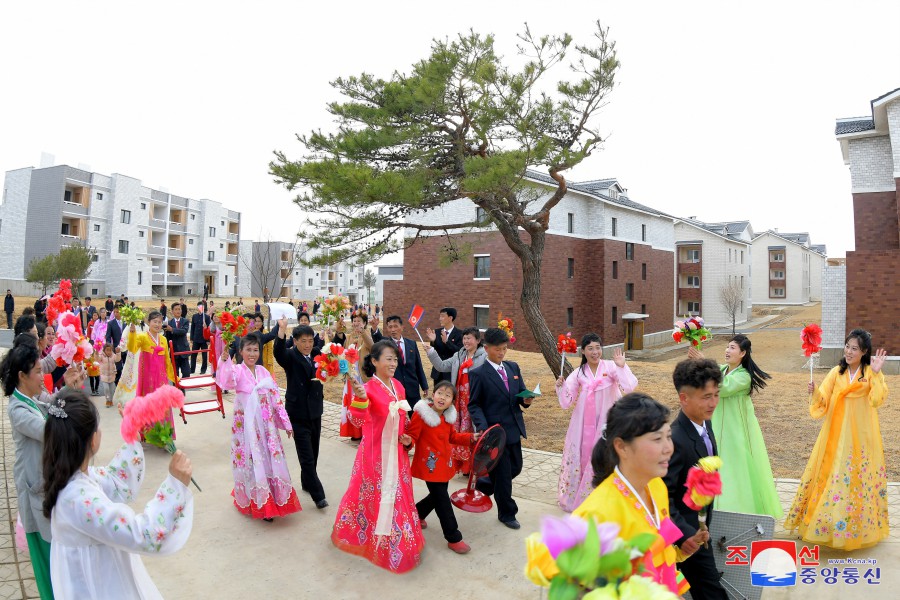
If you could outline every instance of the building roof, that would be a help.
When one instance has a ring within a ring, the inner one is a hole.
[[[827,252],[826,245],[824,244],[819,244],[815,245],[810,245],[810,249],[824,256],[827,256]]]
[[[610,182],[617,183],[616,179],[607,179],[603,180],[595,180],[584,182],[577,182],[567,181],[567,185],[568,189],[581,192],[611,203],[659,216],[672,218],[672,216],[647,206],[630,200],[627,196],[620,194],[615,198],[611,198],[610,196],[599,191],[601,189],[608,189],[612,185],[601,186],[600,182]],[[526,178],[553,186],[558,186],[557,182],[548,175],[534,171],[530,169],[526,171]]]
[[[835,135],[837,136],[862,132],[876,129],[872,117],[857,117],[859,118],[841,119],[837,120],[835,128]]]
[[[849,140],[854,138],[887,135],[889,134],[889,126],[887,116],[887,105],[900,100],[900,88],[896,88],[870,101],[871,111],[871,116],[836,119],[835,134],[840,143],[844,163],[849,165]]]
[[[801,233],[779,233],[780,236],[786,239],[805,245],[809,243],[810,239],[809,235],[806,231]]]
[[[748,241],[739,238],[739,234],[750,226],[749,221],[741,221],[717,223],[706,223],[693,218],[679,218],[680,221],[695,227],[709,232],[734,242],[749,245]]]
[[[754,242],[763,236],[770,235],[774,237],[799,246],[804,249],[812,251],[821,254],[825,257],[825,245],[815,245],[808,244],[809,238],[809,233],[796,233],[792,234],[788,233],[782,233],[771,230],[767,230],[767,231],[759,233],[752,238]],[[805,235],[805,241],[799,241],[798,237],[801,237]],[[770,248],[775,248],[775,246],[770,246]]]

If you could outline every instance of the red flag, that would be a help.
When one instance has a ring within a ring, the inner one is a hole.
[[[411,327],[416,328],[418,324],[421,320],[424,314],[424,308],[419,305],[415,304],[412,308],[409,315],[408,322],[413,326]]]

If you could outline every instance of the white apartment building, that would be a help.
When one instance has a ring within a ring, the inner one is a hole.
[[[333,265],[319,266],[305,266],[302,260],[310,260],[320,254],[309,251],[305,245],[274,241],[260,242],[245,240],[240,243],[240,258],[238,262],[238,279],[237,296],[263,299],[266,287],[271,297],[312,302],[315,298],[336,295],[346,295],[352,303],[365,302],[366,292],[362,281],[365,267],[354,263],[342,262]]]
[[[723,294],[730,285],[740,292],[741,299],[734,316],[734,324],[746,323],[752,314],[751,277],[752,264],[751,255],[752,227],[748,221],[716,223],[704,223],[692,217],[678,220],[674,224],[676,245],[676,294],[675,303],[677,315],[701,315],[709,326],[729,328],[732,324],[732,315],[723,302]]]
[[[6,172],[0,209],[0,232],[4,238],[0,250],[0,277],[9,281],[23,281],[30,261],[58,252],[64,246],[79,244],[92,248],[96,254],[93,264],[78,293],[92,297],[124,294],[132,299],[156,296],[201,296],[205,284],[211,295],[235,295],[241,215],[212,200],[188,198],[144,186],[139,179],[116,173],[109,176],[65,165],[38,168],[29,167]]]
[[[753,270],[752,300],[754,304],[772,304],[801,305],[809,302],[822,300],[822,278],[827,256],[825,245],[811,245],[809,233],[781,233],[770,230],[756,235],[752,240]]]

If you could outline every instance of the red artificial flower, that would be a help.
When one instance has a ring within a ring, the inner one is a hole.
[[[673,338],[676,343],[680,343],[683,339],[684,335],[680,330],[678,331],[673,332]]]
[[[325,382],[327,379],[327,371],[324,369],[320,369],[316,371],[316,376],[320,381]]]
[[[699,343],[696,339],[692,339],[691,342],[692,345],[694,346],[698,346],[699,344]]]
[[[244,326],[246,323],[246,321],[244,317],[242,316],[238,316],[236,319],[237,324],[240,326]]]
[[[58,367],[62,367],[67,366],[64,360],[60,357],[56,359],[56,363]]]
[[[354,364],[358,362],[359,358],[359,352],[354,348],[349,348],[344,351],[344,357],[350,364]]]
[[[328,363],[327,367],[327,371],[329,376],[337,376],[340,372],[340,367],[339,362],[335,360]]]
[[[339,344],[333,343],[329,345],[330,354],[334,355],[338,355],[342,353],[343,347]]]
[[[811,355],[820,352],[822,341],[822,330],[820,326],[816,324],[810,324],[805,327],[801,333],[802,346],[805,356],[810,357]]]
[[[320,365],[324,363],[327,364],[328,360],[326,356],[321,354],[315,356],[314,359],[313,359],[315,363],[320,364]]]

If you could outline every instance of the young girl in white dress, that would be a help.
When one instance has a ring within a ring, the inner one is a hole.
[[[193,500],[189,486],[192,470],[190,460],[179,450],[172,456],[167,477],[141,513],[137,513],[125,503],[132,500],[138,492],[144,476],[144,457],[141,443],[122,445],[107,467],[90,467],[90,462],[99,449],[101,438],[98,413],[94,405],[83,392],[65,388],[50,403],[44,435],[43,465],[45,477],[44,513],[50,520],[53,539],[50,556],[51,579],[56,600],[95,598],[140,599],[163,598],[149,576],[138,555],[167,555],[179,550],[186,542],[192,527]]]

